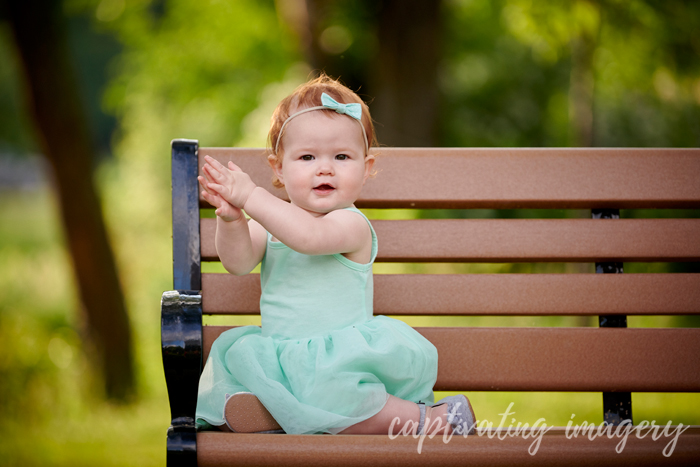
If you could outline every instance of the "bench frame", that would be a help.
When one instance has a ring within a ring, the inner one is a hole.
[[[187,140],[176,140],[172,142],[173,244],[173,272],[175,292],[164,292],[161,303],[161,336],[164,368],[171,410],[171,425],[167,433],[167,466],[197,465],[197,442],[194,416],[196,408],[198,385],[203,363],[201,272],[199,205],[198,185],[192,181],[198,174],[197,141]]]
[[[163,361],[171,410],[171,425],[167,433],[167,466],[197,465],[197,436],[194,417],[196,407],[198,384],[203,365],[202,287],[200,237],[200,201],[197,181],[198,167],[198,142],[194,140],[173,140],[172,145],[172,168],[173,264],[174,290],[163,293],[161,304],[161,316]],[[604,421],[614,425],[632,417],[631,392],[603,392]],[[288,465],[303,465],[307,461],[295,440],[273,441],[275,446],[263,448],[283,456],[296,455],[298,460]],[[477,455],[488,464],[498,464],[489,461],[496,443],[480,440],[464,447],[464,454]],[[700,460],[700,430],[693,428],[689,436],[694,436],[696,446],[676,456],[673,463],[692,463]],[[346,439],[333,443],[340,453],[338,459],[355,462],[356,449]],[[623,274],[623,262],[595,262],[596,274]],[[624,315],[599,316],[599,327],[627,327],[627,321]],[[592,219],[619,219],[619,209],[592,209]],[[393,463],[397,463],[409,451],[415,449],[415,444],[399,442]],[[590,443],[579,443],[578,450],[582,453],[587,453],[589,461],[601,456],[593,453]],[[440,466],[460,462],[446,453],[435,458]],[[211,433],[202,439],[205,445],[227,434]],[[240,449],[249,443],[262,442],[253,435],[237,435],[246,438]],[[557,460],[539,457],[530,461],[555,465]],[[384,444],[378,442],[380,453],[378,459],[388,459]],[[640,447],[635,458],[643,460],[649,447]],[[311,446],[318,446],[321,440],[305,438],[304,442]],[[241,452],[229,452],[240,460]],[[570,439],[561,444],[571,446]],[[613,451],[603,457],[616,456]],[[527,461],[528,455],[520,460]]]

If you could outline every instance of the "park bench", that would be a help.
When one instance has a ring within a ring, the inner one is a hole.
[[[624,262],[700,262],[700,218],[619,219],[619,209],[700,209],[700,149],[662,149],[380,148],[376,166],[378,175],[366,183],[358,208],[438,210],[428,219],[372,221],[380,241],[377,262],[444,263],[590,263],[592,273],[482,274],[375,274],[375,313],[398,316],[598,316],[598,327],[422,327],[415,328],[438,347],[439,369],[435,391],[569,391],[602,392],[604,421],[624,427],[632,417],[631,392],[698,392],[700,388],[700,328],[627,328],[627,315],[700,315],[700,273],[623,273]],[[218,261],[214,243],[215,219],[199,213],[210,207],[201,199],[196,178],[207,154],[225,165],[230,159],[249,173],[255,182],[283,198],[284,192],[273,188],[264,149],[199,148],[196,140],[174,140],[172,146],[174,290],[162,296],[162,350],[172,418],[167,437],[167,465],[400,466],[421,465],[700,465],[700,427],[694,425],[681,434],[670,457],[661,452],[671,439],[630,435],[621,454],[615,451],[621,437],[568,437],[564,426],[544,433],[535,456],[528,453],[537,431],[526,436],[455,436],[446,444],[441,437],[422,440],[422,453],[417,453],[418,440],[410,436],[362,435],[280,435],[195,432],[194,418],[199,376],[213,339],[231,326],[202,325],[202,315],[252,315],[259,314],[260,276],[201,273],[201,261]],[[591,209],[588,218],[501,219],[439,218],[481,208],[490,209],[560,209]]]

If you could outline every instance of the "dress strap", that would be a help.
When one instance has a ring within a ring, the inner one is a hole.
[[[365,214],[358,209],[354,207],[348,207],[342,209],[347,210],[357,213],[365,219],[369,226],[371,231],[372,241],[371,258],[369,264],[373,263],[375,261],[378,251],[378,240],[375,232],[370,221]]]

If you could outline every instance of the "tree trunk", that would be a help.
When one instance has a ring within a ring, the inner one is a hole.
[[[324,49],[321,44],[321,37],[324,31],[324,27],[335,25],[345,26],[342,21],[334,24],[329,24],[326,17],[330,14],[338,14],[337,10],[341,10],[348,7],[334,0],[276,0],[275,4],[280,18],[298,38],[303,55],[306,62],[314,72],[323,72],[334,78],[339,78],[341,82],[354,91],[366,92],[366,78],[369,72],[365,63],[369,62],[367,55],[351,58],[343,52],[337,53]],[[367,0],[363,2],[352,2],[352,8],[368,9]]]
[[[570,75],[569,104],[573,147],[594,147],[594,86],[595,82],[594,75],[594,55],[597,44],[599,31],[599,24],[593,25],[585,25],[581,24],[577,33],[572,40],[571,44],[572,58],[572,65]]]
[[[369,80],[369,91],[374,97],[373,116],[380,124],[377,129],[380,143],[392,146],[436,146],[438,141],[438,113],[439,95],[437,85],[437,70],[439,62],[440,10],[440,0],[383,0],[381,4],[378,21],[379,52]]]
[[[571,58],[572,62],[570,74],[569,105],[571,140],[574,147],[591,147],[595,145],[594,136],[594,92],[595,88],[594,65],[594,54],[597,46],[600,22],[596,24],[579,22],[577,34],[571,40]],[[588,263],[567,263],[565,272],[584,274],[595,272],[594,264]],[[578,316],[573,318],[577,326],[590,326],[594,324],[594,320],[589,316]],[[590,210],[580,210],[576,212],[576,217],[585,218],[591,218]],[[594,3],[588,3],[593,7],[598,8]]]
[[[25,72],[27,101],[41,140],[41,146],[52,167],[64,226],[91,342],[97,351],[108,398],[120,401],[126,400],[134,392],[134,375],[130,326],[112,252],[103,219],[100,202],[93,181],[94,149],[70,60],[60,0],[22,0],[6,2],[6,10]]]
[[[319,38],[327,24],[326,17],[339,3],[328,0],[277,0],[276,4],[281,17],[299,38],[307,62],[314,70],[322,70],[334,77],[338,77],[353,90],[361,89],[363,95],[372,96],[372,118],[379,123],[376,129],[379,142],[384,145],[395,146],[436,146],[438,141],[438,111],[439,95],[437,87],[437,70],[440,54],[439,42],[440,30],[440,0],[366,0],[353,4],[357,8],[363,8],[368,14],[375,14],[374,25],[378,40],[378,52],[374,57],[364,56],[364,60],[354,61],[347,57],[327,53],[319,45]]]

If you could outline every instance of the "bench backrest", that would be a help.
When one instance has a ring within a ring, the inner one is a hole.
[[[360,208],[421,209],[420,217],[464,217],[465,211],[444,211],[450,209],[592,209],[592,218],[495,219],[487,218],[429,218],[373,221],[380,245],[377,263],[596,263],[596,273],[483,274],[375,274],[375,314],[421,316],[509,315],[513,316],[590,315],[600,317],[601,327],[434,327],[416,328],[438,347],[440,365],[435,390],[582,391],[620,392],[641,391],[664,392],[700,390],[700,328],[625,329],[625,315],[677,315],[700,314],[700,273],[620,274],[624,262],[696,262],[700,260],[700,218],[619,219],[619,209],[662,208],[700,209],[700,149],[489,149],[383,148],[378,151],[377,176],[368,181],[356,205]],[[200,216],[199,209],[210,208],[200,197],[196,179],[206,154],[225,164],[231,160],[248,172],[257,184],[284,198],[283,190],[273,189],[264,149],[198,148],[195,141],[177,140],[173,145],[175,289],[202,290],[202,306],[204,314],[259,315],[260,280],[258,275],[200,274],[200,261],[218,261],[214,243],[215,219]],[[204,359],[213,340],[228,327],[204,326]]]

